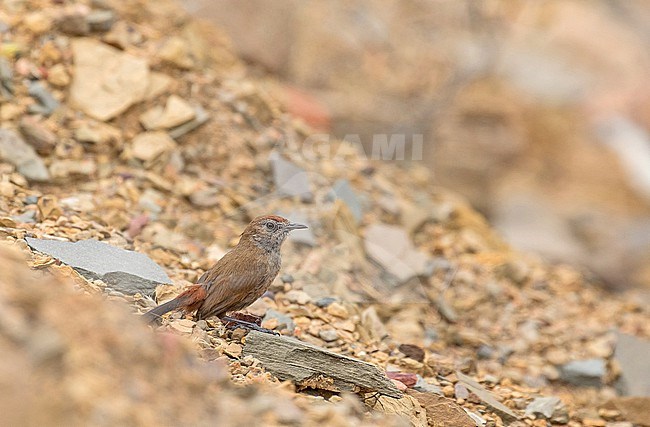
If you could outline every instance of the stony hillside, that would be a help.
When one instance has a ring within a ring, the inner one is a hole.
[[[198,425],[230,424],[357,425],[362,424],[461,426],[533,425],[610,426],[650,425],[643,406],[648,399],[647,351],[650,328],[648,305],[635,294],[608,294],[570,266],[550,266],[510,250],[475,211],[453,194],[431,185],[428,171],[417,163],[392,164],[372,159],[351,143],[314,139],[309,128],[286,113],[269,94],[267,83],[253,80],[219,31],[188,19],[173,2],[115,1],[2,1],[0,11],[0,235],[15,249],[1,248],[0,335],[4,391],[18,383],[22,394],[2,393],[0,408],[17,408],[15,424]],[[284,336],[272,339],[229,330],[216,320],[196,322],[175,312],[154,330],[143,325],[137,314],[177,294],[234,245],[247,221],[261,213],[278,213],[311,226],[285,246],[283,272],[267,294],[248,310]],[[295,343],[285,335],[310,345],[312,368],[322,373],[298,382],[253,342],[265,339]],[[116,275],[99,271],[110,262],[98,244],[60,255],[64,243],[93,240],[145,254],[162,268],[157,279],[145,275],[137,262],[124,261]],[[372,385],[364,375],[342,380],[347,366],[378,376]],[[29,274],[16,248],[28,254]],[[39,239],[55,240],[44,247]]]

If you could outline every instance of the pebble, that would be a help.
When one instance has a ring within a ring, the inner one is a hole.
[[[606,361],[602,359],[588,359],[586,360],[579,360],[570,362],[560,367],[560,379],[567,382],[580,386],[597,387],[602,385],[603,379],[606,374]]]
[[[327,313],[328,313],[334,316],[342,318],[346,318],[350,315],[349,314],[348,310],[341,304],[337,302],[332,302],[332,303],[328,305],[326,309]]]
[[[321,329],[319,332],[319,337],[325,341],[327,342],[331,342],[336,341],[339,337],[339,335],[337,331],[333,329]]]
[[[224,349],[224,352],[228,355],[232,357],[237,358],[242,355],[242,347],[241,345],[234,342],[230,342]]]

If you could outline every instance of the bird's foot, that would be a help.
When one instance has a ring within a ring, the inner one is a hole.
[[[220,319],[226,328],[231,329],[235,329],[239,327],[250,330],[255,330],[257,331],[274,335],[280,335],[277,331],[271,330],[260,326],[261,320],[258,316],[248,315],[240,313],[234,313],[232,317],[230,316],[224,316]],[[248,321],[251,317],[253,321]],[[244,317],[245,319],[239,318]]]

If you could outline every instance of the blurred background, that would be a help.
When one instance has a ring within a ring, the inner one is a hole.
[[[546,259],[586,266],[614,289],[638,285],[650,288],[650,69],[650,3],[636,0],[540,1],[488,0],[420,1],[413,0],[347,1],[183,0],[184,7],[195,16],[209,20],[227,32],[239,54],[260,74],[277,76],[284,84],[274,89],[287,108],[319,130],[340,138],[355,134],[365,145],[377,134],[424,135],[423,160],[431,170],[434,181],[465,195],[516,248],[542,254]]]

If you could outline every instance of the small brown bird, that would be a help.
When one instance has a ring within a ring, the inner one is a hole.
[[[201,276],[196,284],[191,286],[174,299],[159,306],[144,314],[146,321],[153,321],[171,310],[180,309],[188,313],[195,311],[197,320],[215,316],[225,322],[235,322],[253,329],[260,329],[257,325],[227,316],[227,313],[240,310],[250,305],[265,293],[279,272],[281,265],[281,257],[280,248],[291,230],[308,228],[304,225],[290,222],[287,219],[273,215],[256,217],[244,230],[237,245],[227,253],[210,269]]]

